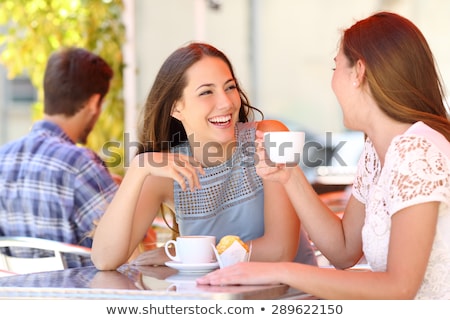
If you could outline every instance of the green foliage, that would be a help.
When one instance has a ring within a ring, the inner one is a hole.
[[[38,101],[33,107],[33,121],[41,118],[43,114],[43,88],[42,81],[47,60],[51,53],[62,47],[73,46],[83,47],[103,57],[113,67],[114,75],[110,90],[104,102],[102,114],[89,138],[87,146],[100,154],[104,144],[109,141],[119,142],[122,147],[124,126],[123,75],[123,64],[122,47],[125,37],[125,29],[121,19],[123,4],[121,0],[0,0],[0,44],[3,49],[0,55],[0,63],[4,64],[8,71],[8,77],[12,78],[27,73],[38,92]],[[123,166],[115,164],[111,169],[114,173],[123,174]],[[114,152],[119,152],[123,160],[123,150],[118,149]],[[106,163],[113,163],[106,158]]]

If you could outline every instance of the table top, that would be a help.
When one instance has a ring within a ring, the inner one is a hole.
[[[237,286],[217,286],[197,285],[195,279],[201,276],[201,273],[180,273],[176,270],[165,266],[139,266],[123,265],[116,271],[99,271],[94,267],[86,267],[46,272],[0,277],[0,299],[122,299],[159,299],[163,300],[178,299],[212,300],[217,299],[223,300],[228,299],[250,299],[254,300],[265,299],[271,300],[280,299],[314,299],[310,295],[300,292],[285,285]]]

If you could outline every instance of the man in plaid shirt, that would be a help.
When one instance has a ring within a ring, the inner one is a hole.
[[[101,112],[102,102],[108,91],[113,72],[109,65],[99,56],[80,48],[66,48],[53,54],[48,61],[44,77],[44,118],[33,125],[29,134],[0,148],[0,236],[31,236],[91,247],[92,240],[89,235],[118,187],[102,160],[92,151],[76,144],[85,143]],[[68,267],[91,265],[91,260],[65,255]],[[43,256],[42,251],[33,251],[17,248],[6,253],[16,256]]]

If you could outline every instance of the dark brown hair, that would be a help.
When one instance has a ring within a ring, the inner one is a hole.
[[[110,66],[100,57],[84,49],[74,48],[65,48],[52,54],[47,63],[44,78],[44,112],[49,115],[62,114],[69,116],[76,114],[84,105],[87,100],[94,94],[100,94],[100,104],[109,89],[110,81],[113,76],[113,72]]]
[[[343,52],[352,66],[359,60],[364,61],[366,68],[365,79],[376,102],[383,112],[393,119],[406,123],[412,123],[422,121],[445,136],[450,142],[450,124],[444,102],[444,90],[433,55],[422,33],[412,22],[403,17],[393,13],[385,12],[380,12],[358,22],[344,32],[341,44]]]

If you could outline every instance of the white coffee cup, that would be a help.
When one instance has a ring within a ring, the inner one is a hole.
[[[170,240],[166,242],[164,247],[167,255],[171,260],[185,264],[192,264],[209,263],[215,261],[215,256],[213,250],[216,244],[216,236],[202,236],[180,236],[175,239],[177,240]],[[175,249],[175,255],[172,255],[169,249],[172,244]]]
[[[305,133],[300,131],[279,131],[275,132],[264,132],[264,146],[267,154],[272,162],[280,164],[299,164],[301,160],[301,156],[303,153],[303,149],[305,141]]]

